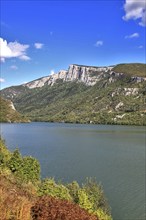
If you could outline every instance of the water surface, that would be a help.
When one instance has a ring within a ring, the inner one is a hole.
[[[146,136],[145,131],[145,127],[129,126],[99,125],[84,125],[49,123],[30,123],[26,124],[1,124],[1,134],[10,150],[14,150],[17,146],[22,154],[23,155],[30,155],[35,157],[40,161],[42,173],[41,174],[42,177],[55,177],[55,179],[65,182],[69,182],[76,180],[80,183],[84,182],[86,177],[96,177],[97,181],[102,183],[105,193],[108,198],[109,203],[112,209],[112,213],[114,220],[145,220],[145,140]]]

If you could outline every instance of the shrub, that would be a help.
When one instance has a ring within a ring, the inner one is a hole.
[[[12,156],[8,162],[8,166],[10,170],[14,173],[16,172],[20,172],[21,168],[22,168],[23,160],[20,153],[18,149],[17,149],[13,152]]]
[[[40,178],[40,165],[38,161],[34,158],[30,156],[28,157],[22,157],[18,149],[16,149],[13,153],[9,161],[8,162],[8,166],[11,171],[23,182],[29,182],[36,183]]]
[[[85,209],[86,210],[90,213],[92,213],[99,217],[99,219],[106,220],[112,220],[110,211],[110,207],[109,207],[106,199],[101,185],[99,184],[97,184],[96,179],[91,178],[87,178],[85,184],[82,185],[82,187],[79,187],[78,183],[76,182],[75,181],[67,185],[67,187],[69,190],[70,194],[72,197],[74,202],[78,204],[79,204],[80,207]]]
[[[69,190],[69,192],[71,196],[72,197],[74,202],[77,203],[78,203],[79,198],[78,197],[78,192],[80,188],[78,183],[75,181],[71,182],[73,183],[67,184],[66,188],[67,187]]]
[[[6,162],[10,159],[11,155],[10,151],[9,151],[5,145],[4,139],[3,141],[0,136],[0,166],[5,165],[6,167]]]
[[[70,197],[69,190],[64,185],[60,184],[56,184],[53,178],[47,179],[49,178],[47,178],[43,180],[39,188],[39,191],[38,192],[40,196],[44,195],[48,195],[54,197],[68,200],[72,200],[71,195]]]
[[[89,211],[89,213],[92,213],[93,211],[93,206],[94,204],[90,201],[88,196],[85,190],[86,189],[80,189],[78,192],[78,203],[81,208],[85,208],[84,209]]]
[[[30,220],[31,218],[31,214],[30,209],[32,205],[33,199],[33,195],[32,193],[28,193],[23,187],[23,185],[21,185],[21,188],[17,183],[16,178],[12,178],[15,176],[11,173],[11,175],[1,175],[0,178],[0,219],[3,220]]]
[[[80,208],[77,204],[73,204],[72,202],[49,197],[45,196],[39,199],[32,208],[32,218],[35,220],[76,220],[97,220],[99,219],[95,216],[90,214],[86,211]]]
[[[110,213],[110,209],[108,205],[107,201],[102,188],[101,184],[97,184],[96,179],[91,178],[87,178],[86,181],[86,183],[82,186],[88,196],[90,202],[93,204],[92,209],[94,211],[95,211],[100,208],[106,213]]]
[[[40,179],[40,165],[38,161],[36,161],[38,160],[30,156],[28,157],[24,157],[23,159],[22,174],[25,177],[23,178],[26,182],[30,182],[29,181],[34,183]]]

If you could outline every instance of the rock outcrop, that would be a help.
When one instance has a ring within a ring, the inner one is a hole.
[[[23,85],[31,89],[34,88],[41,87],[45,85],[52,85],[59,79],[63,80],[64,82],[69,81],[77,81],[82,82],[89,86],[91,86],[95,85],[97,81],[99,81],[108,75],[112,78],[111,71],[113,67],[114,66],[104,67],[94,67],[78,65],[77,65],[74,64],[69,66],[68,71],[64,70],[62,70],[57,73],[44,77],[41,78],[28,83],[24,84]]]
[[[114,70],[114,66],[100,67],[85,66],[81,65],[73,64],[69,66],[68,70],[61,70],[57,73],[35,80],[25,84],[22,85],[25,87],[29,87],[27,88],[31,89],[39,87],[43,87],[45,85],[49,85],[51,86],[59,80],[61,80],[64,82],[70,82],[74,81],[81,82],[88,86],[92,86],[96,84],[99,81],[105,78],[109,79],[108,80],[108,83],[112,83],[116,81],[118,79],[123,77],[124,75],[124,73],[112,71]],[[136,77],[131,77],[131,81],[138,83],[146,80],[146,78],[144,77],[140,77],[134,76]]]
[[[12,101],[8,101],[11,103],[9,105],[12,110],[16,111],[15,107]]]

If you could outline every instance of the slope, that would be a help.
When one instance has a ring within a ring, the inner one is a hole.
[[[6,100],[0,97],[0,122],[27,122],[29,121],[26,117],[22,115],[18,112],[15,109],[12,102],[8,100]]]

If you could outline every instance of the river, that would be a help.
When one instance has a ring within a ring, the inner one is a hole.
[[[1,135],[5,140],[7,145],[10,150],[14,150],[16,147],[19,148],[22,155],[30,155],[36,157],[39,161],[41,165],[41,174],[42,178],[47,177],[55,177],[56,180],[61,180],[66,183],[76,180],[80,183],[84,182],[87,177],[96,177],[96,180],[102,184],[105,194],[112,209],[112,215],[114,220],[145,220],[145,161],[146,153],[145,149],[146,131],[145,127],[141,126],[129,126],[107,125],[85,125],[75,124],[53,123],[45,123],[33,122],[35,123],[17,124],[9,124],[1,123]]]

